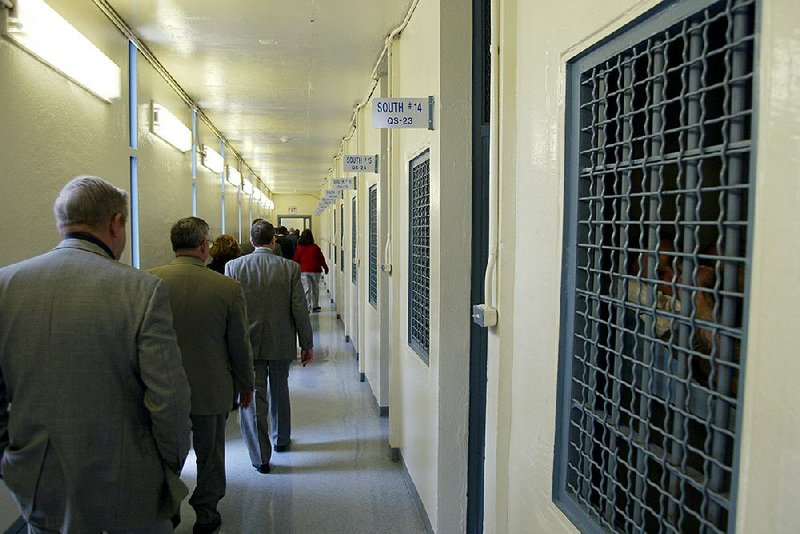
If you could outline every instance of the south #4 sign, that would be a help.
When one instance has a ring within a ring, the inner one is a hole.
[[[433,96],[425,98],[379,98],[373,100],[373,128],[422,128],[433,129]]]

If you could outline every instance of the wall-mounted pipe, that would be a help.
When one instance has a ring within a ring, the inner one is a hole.
[[[348,134],[342,138],[339,153],[334,157],[334,161],[343,155],[344,143],[351,138],[355,131],[357,122],[357,114],[370,100],[378,83],[380,77],[378,73],[382,60],[389,52],[391,42],[407,27],[420,0],[414,0],[401,24],[389,33],[385,39],[383,48],[372,71],[371,75],[372,83],[364,98],[359,104],[355,106],[351,119]],[[387,64],[391,59],[387,58]]]
[[[500,102],[499,49],[500,38],[499,33],[499,0],[491,0],[490,44],[490,120],[489,129],[490,133],[489,152],[489,179],[488,252],[484,280],[484,303],[473,308],[473,319],[480,325],[486,327],[493,327],[497,325],[498,316],[495,287],[499,237],[498,205],[499,193],[499,106]]]

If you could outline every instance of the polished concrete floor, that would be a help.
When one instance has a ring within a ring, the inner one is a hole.
[[[228,481],[227,494],[218,507],[222,515],[221,533],[341,534],[420,533],[426,532],[404,480],[400,465],[391,461],[388,443],[388,419],[378,417],[368,385],[360,381],[352,344],[344,342],[344,333],[329,299],[321,297],[323,312],[311,315],[315,335],[315,358],[310,366],[293,365],[290,374],[293,431],[291,451],[273,454],[270,474],[259,474],[252,466],[239,432],[237,415],[233,412],[228,422],[226,455]],[[175,532],[190,533],[195,519],[193,511],[184,500],[182,511],[183,522]],[[183,472],[184,480],[193,491],[196,473],[195,458],[191,453]]]

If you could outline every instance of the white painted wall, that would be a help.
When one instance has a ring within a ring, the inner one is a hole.
[[[279,216],[294,216],[289,213],[289,207],[297,207],[297,215],[310,215],[312,219],[312,232],[318,245],[322,246],[319,241],[323,236],[320,225],[320,217],[314,215],[316,209],[319,202],[319,195],[315,194],[296,194],[273,194],[273,200],[275,204],[275,208],[272,212],[274,221],[277,225]]]
[[[170,229],[178,219],[192,215],[192,202],[191,151],[183,153],[170,145],[151,132],[151,100],[161,104],[182,121],[187,127],[191,128],[191,110],[166,83],[150,64],[140,55],[138,59],[138,114],[139,126],[137,158],[138,162],[140,216],[140,268],[147,269],[171,262],[174,257],[169,236]]]
[[[0,158],[3,175],[0,210],[3,214],[3,222],[0,226],[0,243],[4,244],[0,257],[0,265],[7,265],[49,250],[61,240],[52,215],[53,202],[64,184],[76,175],[97,175],[122,188],[129,191],[129,146],[128,139],[127,42],[121,35],[108,32],[105,17],[93,10],[86,12],[67,1],[56,1],[49,4],[65,17],[74,20],[74,25],[121,68],[121,97],[110,103],[103,101],[4,39],[0,39],[0,95]],[[121,260],[130,264],[130,249]]]
[[[470,204],[471,152],[470,113],[471,106],[470,35],[471,14],[461,3],[450,0],[422,0],[410,23],[394,46],[390,65],[391,95],[401,97],[436,97],[434,129],[393,130],[391,171],[392,191],[392,287],[393,353],[391,371],[391,444],[399,449],[435,531],[443,533],[464,532],[466,500],[466,443],[469,322],[470,229],[464,223],[464,206]],[[424,363],[408,345],[408,163],[425,149],[430,149],[430,214],[431,236],[430,338],[429,363]]]
[[[759,63],[758,135],[756,159],[753,268],[751,279],[747,359],[745,370],[744,411],[737,524],[739,532],[792,532],[800,522],[800,511],[796,497],[800,492],[800,416],[794,406],[800,362],[797,357],[797,303],[800,299],[800,286],[794,282],[800,278],[800,229],[797,212],[800,201],[800,180],[797,169],[800,162],[800,27],[796,1],[789,0],[763,1]]]
[[[359,175],[359,188],[358,192],[360,237],[359,254],[360,259],[359,272],[359,306],[361,310],[359,317],[359,341],[360,364],[379,407],[388,407],[389,402],[388,391],[388,357],[382,362],[380,350],[380,322],[379,307],[374,307],[369,301],[369,250],[370,246],[369,211],[369,190],[378,183],[379,175],[374,173],[364,173]],[[371,109],[368,104],[358,114],[357,130],[359,154],[380,154],[381,150],[380,143],[381,131],[373,128],[371,120]],[[379,226],[378,237],[378,263],[383,255]],[[381,280],[379,264],[378,273],[379,295]],[[380,201],[378,207],[378,222],[380,222]]]
[[[201,153],[203,145],[207,145],[220,153],[220,139],[214,135],[205,123],[198,121],[197,128],[198,133],[197,176],[196,180],[197,198],[197,216],[205,220],[210,226],[211,234],[215,236],[222,233],[222,219],[221,196],[222,187],[220,175],[213,172],[201,164],[202,160]]]

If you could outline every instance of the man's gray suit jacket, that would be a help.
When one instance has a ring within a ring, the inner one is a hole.
[[[52,251],[0,270],[0,445],[2,474],[26,518],[40,528],[79,533],[151,525],[170,517],[187,491],[178,478],[190,446],[190,394],[173,328],[167,290],[160,279],[112,260],[98,245],[79,239],[65,239]]]
[[[254,372],[243,292],[239,282],[207,268],[199,258],[188,256],[179,256],[170,264],[148,270],[165,281],[169,290],[175,328],[183,359],[183,365],[191,388],[192,402],[192,415],[220,415],[230,411],[234,400],[234,393],[250,393],[254,388]]]
[[[269,248],[257,247],[254,252],[230,261],[226,264],[225,274],[241,282],[244,291],[248,317],[250,322],[250,338],[254,359],[294,359],[297,354],[297,341],[304,348],[313,348],[313,337],[306,300],[300,278],[300,269],[297,263],[276,255]]]

